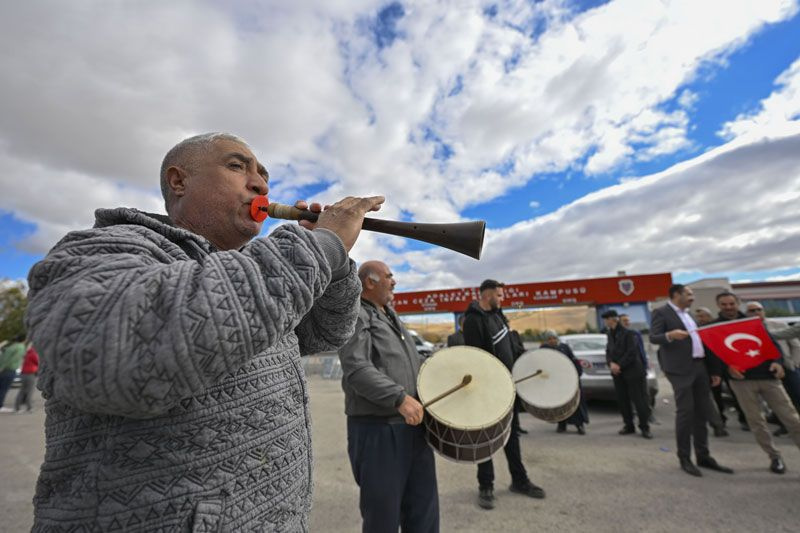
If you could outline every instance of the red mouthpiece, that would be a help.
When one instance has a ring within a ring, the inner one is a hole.
[[[251,216],[255,221],[259,222],[263,222],[268,216],[267,209],[269,202],[267,196],[258,196],[251,202],[250,211]]]

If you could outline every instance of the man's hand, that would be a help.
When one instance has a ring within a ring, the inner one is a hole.
[[[667,331],[667,335],[670,340],[681,340],[685,339],[690,336],[687,331],[680,329],[676,329],[668,332]]]
[[[785,375],[784,369],[782,365],[776,362],[771,364],[769,368],[771,372],[773,372],[776,378],[779,379],[783,379]]]
[[[315,224],[305,221],[299,223],[308,229],[323,228],[332,231],[339,236],[348,252],[352,249],[361,230],[364,215],[371,211],[377,211],[385,200],[383,196],[365,197],[348,197],[324,208]],[[320,204],[311,204],[311,211]]]
[[[720,386],[721,382],[721,376],[717,375],[712,375],[711,377],[710,375],[711,383],[711,387],[716,387]]]
[[[614,362],[611,362],[609,366],[611,371],[613,375],[618,375],[621,373],[621,369],[620,365]]]
[[[734,367],[730,366],[729,365],[728,370],[729,374],[734,378],[740,380],[744,379],[744,374]]]
[[[422,421],[424,413],[422,405],[414,398],[408,395],[406,395],[397,410],[404,418],[406,423],[413,426],[419,425]]]
[[[316,202],[309,204],[303,200],[299,200],[295,202],[294,207],[301,210],[308,210],[318,214],[322,212],[322,205]],[[313,223],[309,221],[302,220],[298,222],[308,229],[312,230],[316,227],[317,223]]]

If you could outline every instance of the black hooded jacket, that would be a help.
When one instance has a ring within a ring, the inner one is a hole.
[[[477,301],[473,301],[466,310],[463,329],[465,345],[482,349],[496,356],[511,371],[514,361],[514,354],[508,325],[500,310],[492,311],[484,311]]]

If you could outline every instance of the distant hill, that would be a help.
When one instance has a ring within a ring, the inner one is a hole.
[[[527,330],[536,331],[542,331],[546,329],[553,329],[560,334],[569,329],[576,331],[581,331],[585,329],[590,310],[590,308],[582,306],[574,307],[552,308],[545,309],[516,311],[504,311],[511,324],[511,328],[523,333]],[[415,330],[428,340],[435,343],[445,341],[448,335],[454,332],[454,324],[438,322],[434,323],[407,322],[408,327]]]

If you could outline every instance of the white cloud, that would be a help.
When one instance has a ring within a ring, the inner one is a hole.
[[[758,137],[780,135],[792,130],[800,116],[800,57],[792,65],[777,78],[775,83],[777,88],[770,96],[761,101],[757,109],[750,113],[741,114],[734,120],[725,124],[720,132],[722,136],[728,139],[745,136]]]
[[[238,2],[229,7],[210,2],[75,2],[36,1],[7,3],[0,7],[0,47],[11,52],[0,56],[4,80],[0,88],[0,209],[37,225],[37,232],[23,243],[26,250],[43,252],[67,230],[89,224],[94,208],[119,204],[160,211],[157,170],[164,152],[181,138],[201,131],[224,130],[243,135],[272,171],[274,199],[291,202],[299,187],[314,183],[324,188],[318,199],[327,203],[344,195],[382,193],[389,199],[380,216],[436,222],[458,220],[464,208],[485,202],[527,182],[534,174],[584,166],[587,172],[607,172],[631,160],[647,159],[686,148],[693,95],[682,88],[707,63],[720,61],[766,25],[794,15],[798,3],[784,0],[721,0],[695,1],[618,0],[574,16],[565,0],[501,2],[495,18],[484,14],[485,2],[406,2],[397,27],[404,37],[379,50],[369,30],[383,1]],[[573,215],[563,221],[563,211],[488,234],[492,249],[505,250],[503,273],[525,280],[531,264],[547,279],[590,269],[572,252],[556,263],[528,257],[521,252],[570,229],[584,233],[565,239],[594,238],[606,216],[577,206],[600,201],[593,195],[568,208]],[[404,241],[364,234],[354,252],[357,258],[378,257],[395,266],[410,263],[409,284],[459,285],[486,266],[499,267],[498,258],[452,270],[448,256],[427,252],[403,252]],[[674,223],[655,209],[663,204],[640,198],[634,206],[613,205],[634,221],[645,204],[654,218]],[[453,151],[450,160],[437,160],[437,138]],[[715,191],[713,181],[697,179],[690,190]],[[636,237],[659,235],[648,223],[636,228]],[[536,237],[530,247],[511,242],[527,232]],[[677,97],[679,110],[666,111],[663,104]],[[765,113],[782,104],[763,104]],[[544,29],[532,40],[533,28]]]
[[[404,287],[450,287],[474,285],[484,278],[491,277],[517,282],[612,275],[619,270],[630,272],[693,272],[699,275],[717,272],[779,270],[800,265],[800,216],[796,207],[800,189],[800,122],[795,122],[792,135],[754,141],[734,141],[660,173],[632,180],[588,195],[552,213],[497,231],[488,232],[481,262],[459,257],[448,251],[409,254],[409,261],[417,271],[428,273],[426,279],[416,274],[402,279]]]
[[[533,209],[538,209],[541,205],[539,201],[533,200],[529,202],[529,206]]]

